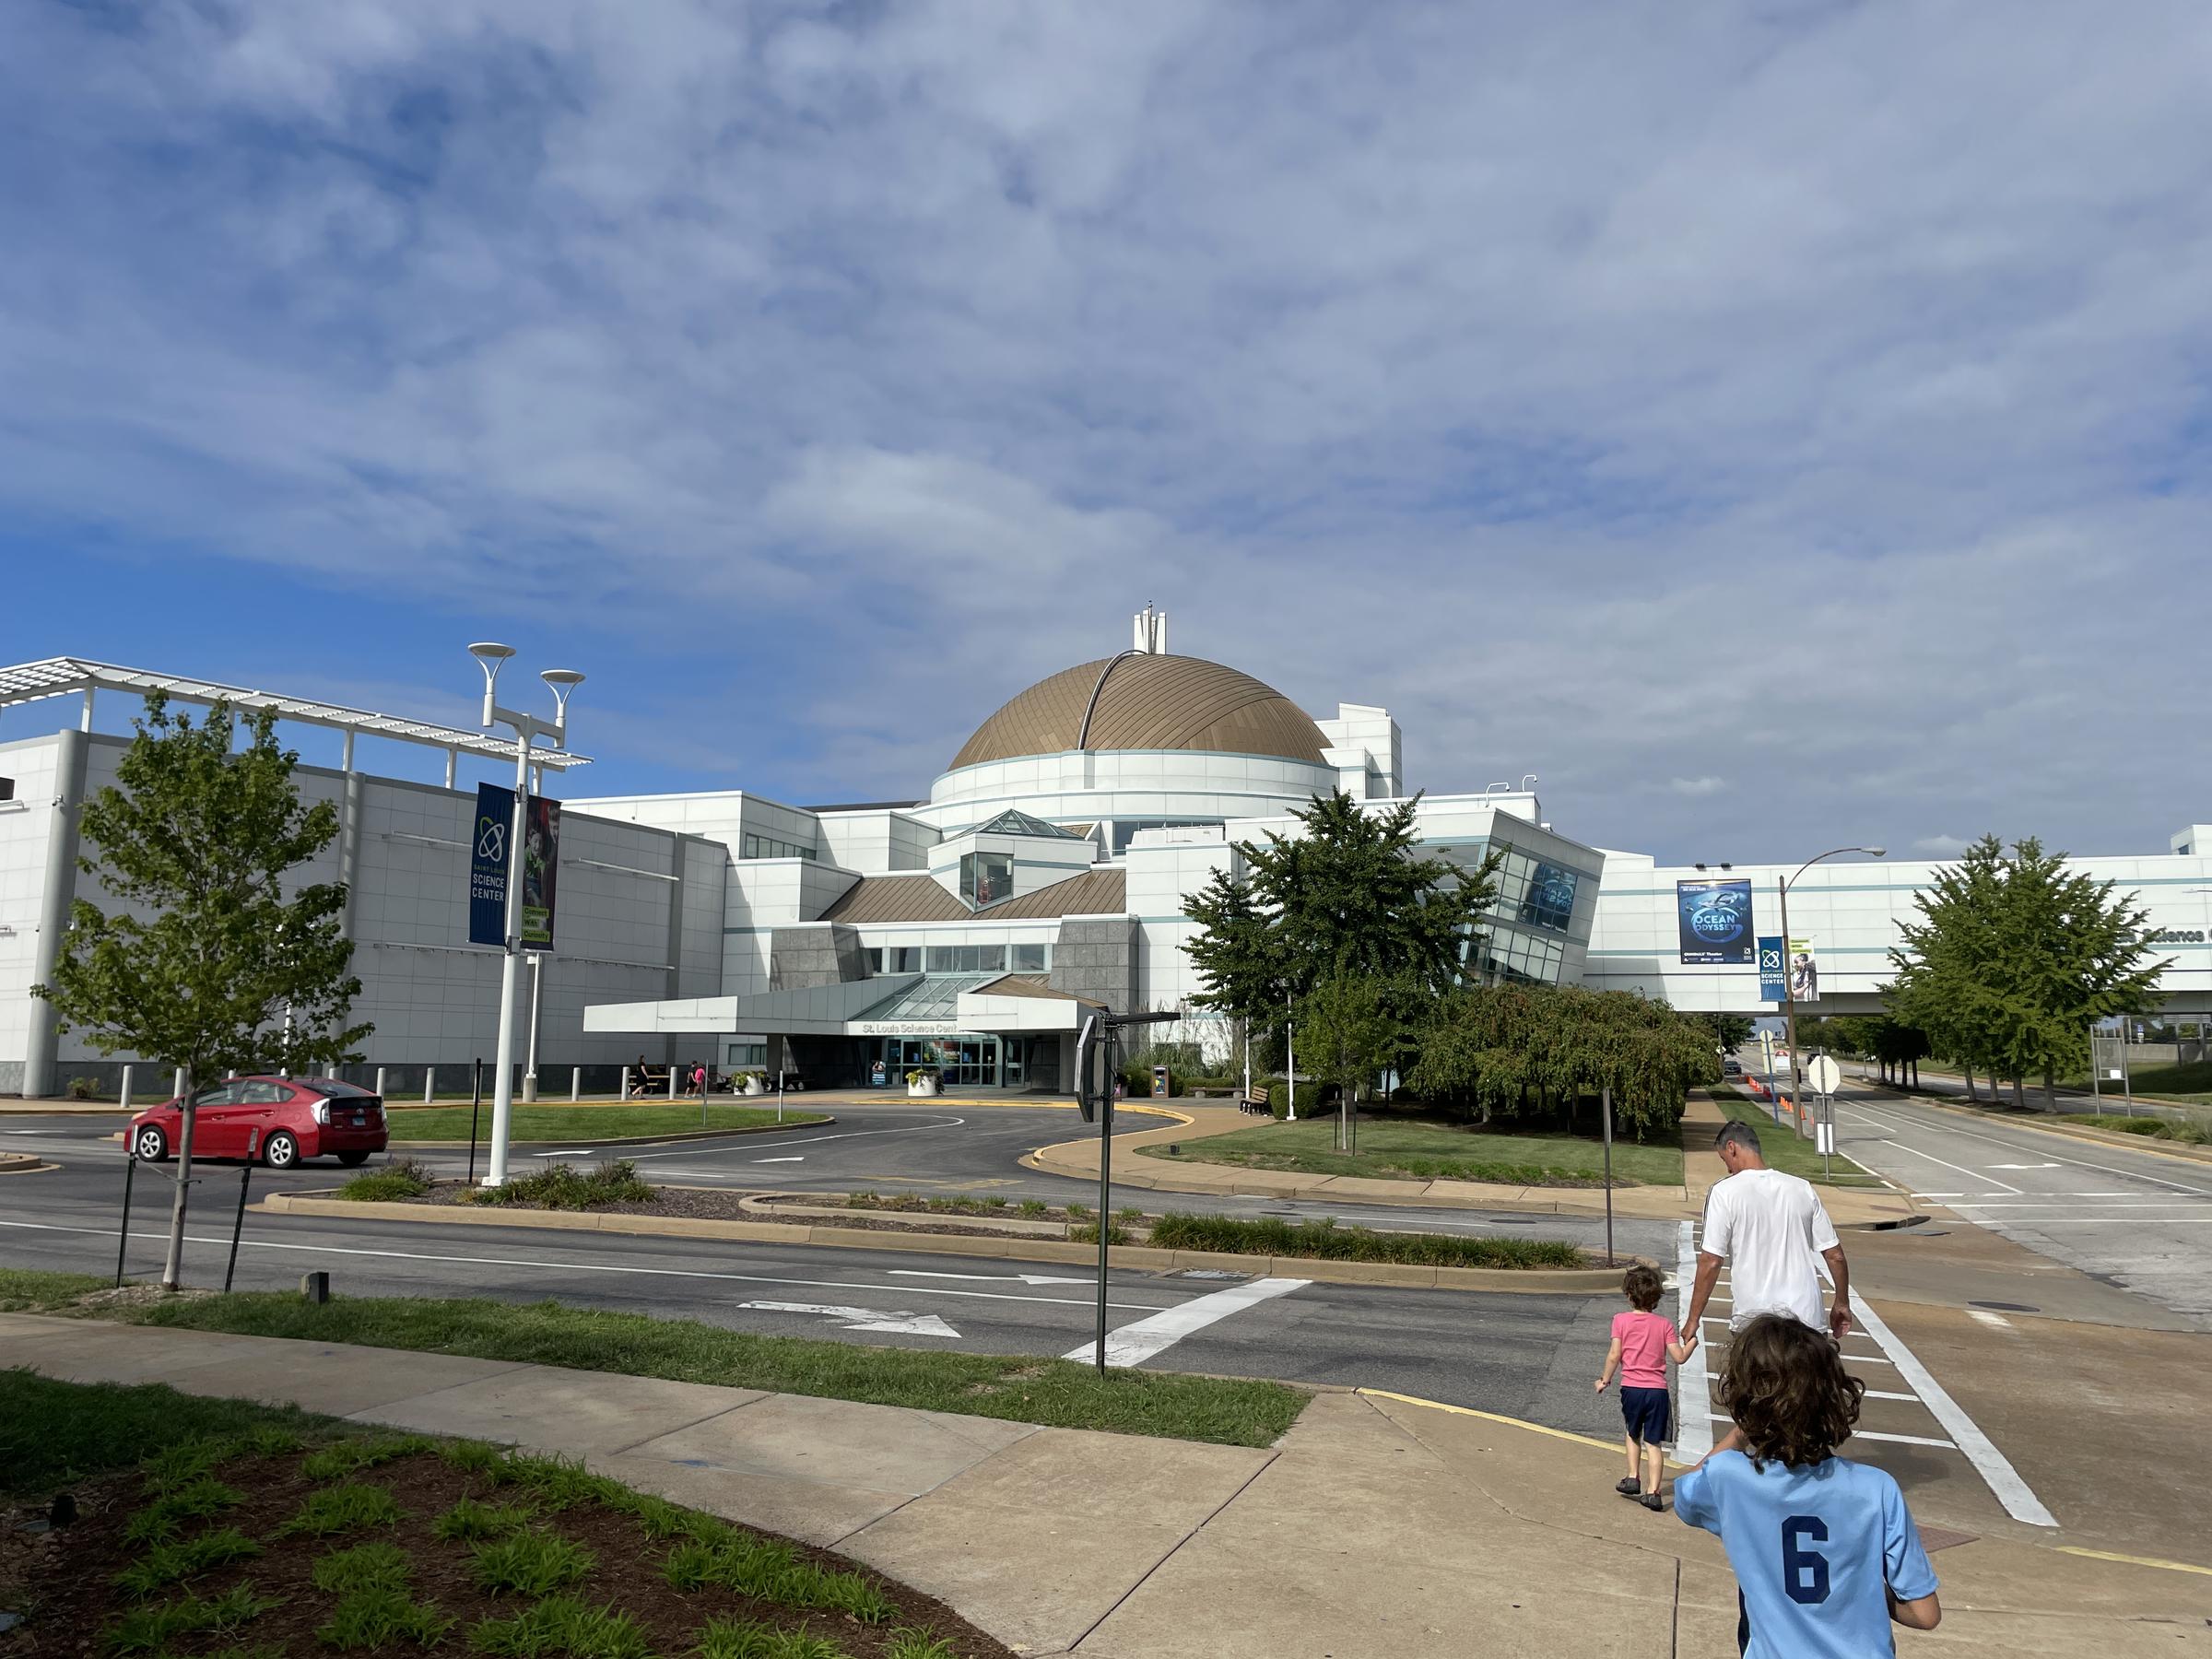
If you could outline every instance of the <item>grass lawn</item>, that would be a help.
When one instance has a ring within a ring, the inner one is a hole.
[[[112,1280],[96,1276],[0,1267],[0,1312],[36,1312],[65,1305],[80,1295],[108,1288]],[[5,1475],[5,1466],[0,1465],[0,1475]]]
[[[590,1143],[709,1130],[747,1129],[777,1124],[775,1109],[709,1102],[702,1125],[701,1107],[695,1101],[653,1104],[645,1102],[601,1105],[516,1105],[512,1109],[511,1140]],[[472,1113],[468,1108],[387,1107],[391,1138],[396,1143],[411,1141],[467,1141]],[[823,1122],[823,1113],[787,1111],[782,1122],[788,1126]],[[488,1137],[491,1113],[488,1099],[477,1115],[478,1138]]]
[[[1519,1185],[1594,1186],[1602,1184],[1603,1149],[1598,1139],[1551,1133],[1518,1133],[1421,1120],[1363,1121],[1358,1127],[1358,1151],[1348,1155],[1331,1150],[1336,1124],[1333,1117],[1278,1123],[1187,1142],[1175,1154],[1158,1144],[1136,1148],[1143,1155],[1254,1169],[1382,1178],[1452,1179]],[[1615,1184],[1679,1185],[1684,1178],[1680,1147],[1617,1140],[1612,1150]]]
[[[2212,1123],[2206,1120],[2186,1121],[2166,1117],[2124,1116],[2114,1113],[2078,1113],[2059,1115],[2054,1121],[2094,1127],[2180,1144],[2199,1145],[2212,1144]]]
[[[1255,1447],[1270,1445],[1305,1408],[1309,1394],[1283,1384],[1127,1370],[1100,1377],[1086,1365],[1055,1359],[877,1347],[824,1340],[751,1335],[698,1322],[567,1307],[550,1300],[518,1306],[484,1300],[337,1298],[320,1307],[286,1293],[256,1293],[117,1308],[112,1316],[133,1323],[445,1353],[914,1407],[1003,1419]]]
[[[38,1500],[65,1488],[80,1493],[74,1522],[10,1558],[8,1595],[38,1651],[100,1652],[113,1659],[189,1653],[239,1657],[313,1653],[471,1653],[495,1659],[639,1659],[688,1653],[709,1659],[1006,1659],[1007,1650],[932,1601],[846,1559],[639,1493],[565,1458],[531,1455],[478,1442],[382,1432],[286,1408],[195,1398],[163,1387],[76,1384],[0,1372],[0,1481]]]

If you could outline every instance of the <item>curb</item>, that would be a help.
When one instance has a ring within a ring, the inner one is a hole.
[[[569,1211],[488,1211],[398,1203],[346,1201],[310,1194],[272,1194],[250,1207],[268,1213],[453,1225],[468,1225],[809,1245],[878,1251],[900,1251],[1039,1262],[1096,1265],[1099,1251],[1094,1244],[1012,1237],[1004,1239],[937,1234],[889,1235],[877,1231],[821,1226]],[[1560,1296],[1618,1295],[1621,1267],[1564,1270],[1438,1267],[1175,1251],[1138,1246],[1110,1246],[1109,1266],[1163,1272],[1199,1268],[1236,1271],[1255,1277],[1291,1277],[1317,1282]]]
[[[39,1155],[31,1153],[0,1153],[0,1175],[24,1174],[52,1171],[59,1167],[42,1159]]]
[[[637,1147],[724,1138],[743,1135],[781,1133],[802,1128],[818,1128],[839,1121],[831,1114],[808,1117],[806,1121],[721,1130],[689,1131],[629,1137],[596,1137],[602,1145],[611,1147]],[[455,1140],[412,1140],[394,1138],[388,1141],[388,1149],[465,1149],[473,1143]],[[519,1141],[511,1139],[511,1147],[553,1147],[563,1143],[546,1140]],[[486,1146],[488,1141],[480,1137],[474,1145]]]

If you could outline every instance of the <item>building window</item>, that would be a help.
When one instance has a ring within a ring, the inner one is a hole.
[[[1145,830],[1209,827],[1220,827],[1225,820],[1218,818],[1175,818],[1114,819],[1112,826],[1112,850],[1116,856],[1125,853],[1135,834]]]
[[[1006,967],[1007,947],[1003,945],[939,946],[928,947],[926,954],[927,971],[934,973],[968,973],[1004,972]]]
[[[1561,932],[1567,931],[1572,915],[1579,879],[1575,872],[1548,863],[1535,862],[1528,876],[1524,892],[1518,910],[1518,919],[1524,923]]]
[[[884,971],[884,953],[881,947],[866,947],[865,953],[871,975],[880,975]]]
[[[788,842],[759,834],[747,833],[741,838],[741,858],[746,859],[796,858],[813,861],[818,857],[815,848]]]
[[[1010,854],[998,853],[972,853],[960,856],[959,893],[981,908],[1011,897],[1013,889],[1013,861]]]
[[[885,957],[888,971],[897,973],[922,972],[922,951],[920,947],[886,947]]]
[[[1013,972],[1042,972],[1050,969],[1051,946],[1045,944],[1016,944],[1011,947]]]
[[[725,1066],[732,1070],[751,1067],[763,1067],[766,1064],[766,1042],[731,1042],[725,1045]]]

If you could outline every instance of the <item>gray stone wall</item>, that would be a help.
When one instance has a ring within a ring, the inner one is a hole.
[[[790,990],[855,981],[870,977],[864,948],[857,931],[850,926],[815,924],[775,928],[771,935],[770,990]]]
[[[1135,918],[1089,918],[1063,922],[1054,947],[1049,982],[1053,990],[1102,1002],[1118,1014],[1135,1011],[1140,953],[1137,922]]]

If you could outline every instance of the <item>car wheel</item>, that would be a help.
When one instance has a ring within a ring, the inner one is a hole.
[[[166,1137],[159,1128],[152,1124],[146,1124],[135,1131],[133,1144],[134,1154],[142,1161],[162,1161],[169,1156]]]
[[[264,1144],[262,1154],[263,1161],[273,1170],[286,1170],[295,1166],[299,1160],[300,1151],[296,1138],[289,1132],[278,1131],[272,1134]]]
[[[339,1152],[336,1156],[341,1165],[348,1168],[359,1166],[366,1162],[371,1154],[366,1150],[350,1150]]]

